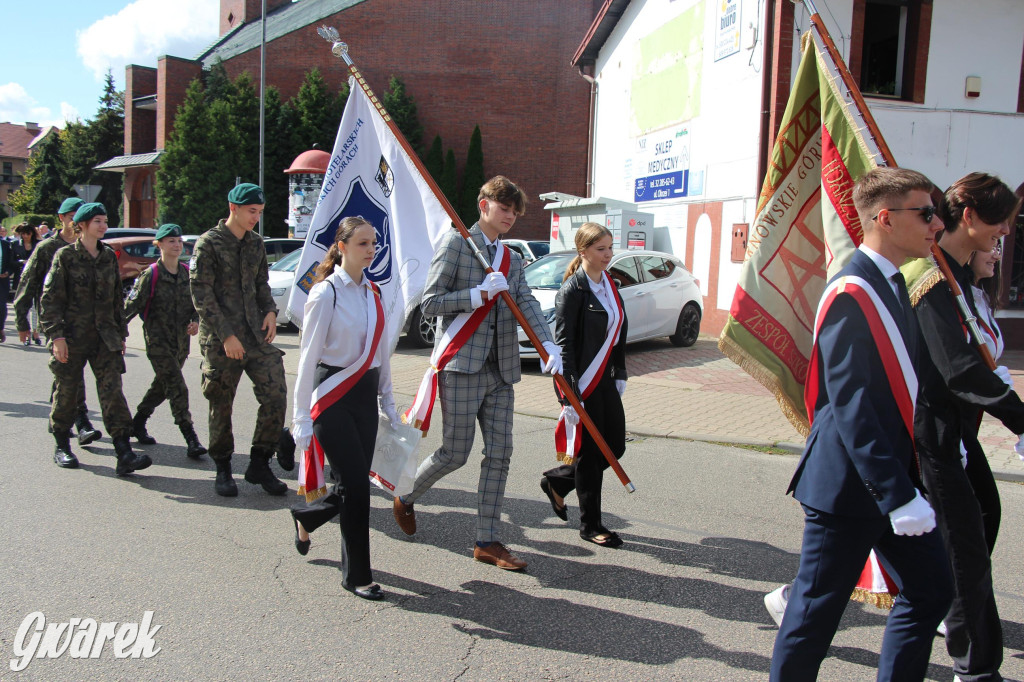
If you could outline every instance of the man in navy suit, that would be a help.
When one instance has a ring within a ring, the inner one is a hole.
[[[853,198],[864,232],[863,243],[826,289],[815,324],[816,336],[807,378],[807,401],[812,430],[789,489],[805,510],[805,526],[799,569],[775,643],[770,680],[785,682],[815,679],[871,548],[900,590],[888,619],[879,662],[878,680],[922,680],[926,672],[936,627],[949,609],[953,581],[933,510],[921,494],[913,436],[915,405],[930,394],[922,385],[933,380],[933,370],[898,267],[907,259],[927,256],[942,223],[934,218],[930,181],[918,172],[895,168],[874,168],[856,183]]]

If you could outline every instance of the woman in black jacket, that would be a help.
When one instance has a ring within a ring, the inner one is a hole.
[[[573,387],[616,458],[621,458],[625,450],[625,418],[621,399],[626,383],[625,349],[627,326],[624,308],[616,287],[606,271],[613,254],[613,237],[609,230],[600,224],[589,222],[581,226],[574,239],[578,255],[570,264],[555,302],[555,342],[561,347],[565,377]],[[565,398],[560,396],[563,407],[556,430],[556,448],[561,465],[544,473],[540,485],[558,518],[567,519],[565,496],[575,489],[580,503],[580,535],[582,539],[605,547],[619,547],[623,543],[617,534],[605,528],[601,522],[601,491],[604,471],[609,465],[589,434],[579,423],[579,417]]]

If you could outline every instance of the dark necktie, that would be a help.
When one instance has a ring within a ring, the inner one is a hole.
[[[897,298],[903,311],[904,321],[904,327],[906,331],[906,342],[908,350],[912,358],[916,355],[916,351],[917,333],[918,325],[911,301],[910,300],[904,277],[901,272],[897,272],[891,279],[896,284]]]

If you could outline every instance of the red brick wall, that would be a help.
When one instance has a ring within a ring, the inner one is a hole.
[[[162,150],[173,128],[173,121],[179,107],[183,103],[189,83],[202,73],[201,62],[168,56],[158,58],[158,87],[159,95],[156,116],[156,149]]]
[[[133,98],[155,95],[157,91],[157,69],[136,65],[129,65],[126,69],[125,108],[125,139],[124,143],[126,155],[155,151],[155,112],[151,110],[138,110],[132,104]]]
[[[763,141],[770,156],[789,97],[792,85],[792,72],[794,28],[794,15],[793,4],[787,0],[776,0],[774,8],[774,32],[770,39],[774,43],[772,48],[774,57],[772,69],[769,123],[769,135],[767,140]]]
[[[350,48],[350,55],[376,93],[382,94],[392,73],[401,78],[416,101],[426,146],[440,133],[445,147],[454,149],[460,175],[474,125],[481,127],[486,175],[504,174],[523,186],[531,198],[525,215],[512,233],[523,238],[548,238],[549,217],[537,195],[554,190],[583,195],[586,191],[589,86],[570,65],[571,58],[594,17],[593,3],[540,0],[518,4],[514,12],[505,3],[481,3],[475,0],[454,0],[445,4],[409,2],[405,0],[368,0],[320,22],[337,27]],[[318,65],[332,88],[340,87],[348,75],[343,62],[332,55],[313,24],[267,44],[267,84],[276,85],[286,99],[295,95],[307,70]],[[246,70],[258,80],[259,48],[224,62],[232,78]]]
[[[223,35],[231,29],[243,23],[251,22],[260,18],[262,11],[262,0],[220,0],[220,8],[219,35]],[[284,5],[290,4],[292,0],[266,0],[267,12],[268,16],[277,8]]]

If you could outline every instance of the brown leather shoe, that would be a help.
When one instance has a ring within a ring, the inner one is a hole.
[[[393,503],[393,514],[396,521],[403,532],[407,535],[411,536],[415,534],[416,530],[416,522],[414,508],[414,504],[406,504],[401,501],[400,497],[396,496]]]
[[[527,568],[527,562],[520,559],[508,551],[506,547],[500,542],[493,542],[485,547],[475,546],[473,554],[475,560],[497,566],[499,568],[507,570],[521,570]]]

